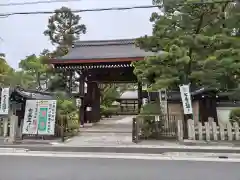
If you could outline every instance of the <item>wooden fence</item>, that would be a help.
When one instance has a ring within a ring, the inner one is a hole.
[[[230,122],[226,124],[226,126],[221,125],[217,126],[216,122],[208,121],[210,122],[205,122],[204,125],[200,122],[197,123],[192,120],[188,120],[187,124],[188,134],[188,139],[191,140],[199,140],[214,141],[225,140],[227,141],[240,140],[240,130],[239,125],[240,124],[236,123],[231,124]],[[183,121],[178,120],[178,138],[179,140],[183,140]]]

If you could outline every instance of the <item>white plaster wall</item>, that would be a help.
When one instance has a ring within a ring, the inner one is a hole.
[[[217,113],[219,125],[220,124],[224,125],[229,122],[229,117],[231,110],[232,110],[237,107],[217,107]]]

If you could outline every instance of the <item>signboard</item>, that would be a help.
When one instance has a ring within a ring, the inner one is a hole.
[[[77,98],[76,101],[76,107],[80,107],[81,105],[81,98]]]
[[[23,134],[30,134],[49,135],[54,135],[55,126],[56,110],[57,103],[56,100],[27,100],[26,104],[24,120],[23,127]],[[34,115],[28,115],[32,113]]]
[[[166,89],[163,89],[159,90],[159,97],[160,105],[162,109],[161,109],[164,114],[168,114],[168,109],[167,94],[167,90]]]
[[[148,104],[148,99],[147,98],[143,98],[142,101],[143,106],[146,106],[144,105]]]
[[[8,88],[2,88],[1,96],[0,111],[0,115],[8,115],[9,111],[9,100],[10,94],[9,90],[11,89]]]
[[[192,106],[191,97],[189,89],[190,85],[181,85],[183,86],[179,86],[181,95],[182,102],[183,106],[184,114],[193,114]]]
[[[27,100],[26,105],[23,124],[22,134],[37,134],[38,129],[37,125],[38,119],[37,121],[38,107],[38,102],[33,100]]]

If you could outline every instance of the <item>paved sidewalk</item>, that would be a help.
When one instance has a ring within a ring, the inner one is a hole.
[[[89,127],[89,126],[80,129],[80,131],[79,136],[76,136],[72,138],[65,143],[66,146],[85,146],[92,145],[90,146],[109,145],[129,145],[133,144],[132,141],[132,118],[135,116],[115,116],[115,117],[102,120],[98,123],[94,124],[94,125]]]
[[[220,153],[240,153],[240,141],[231,142],[227,141],[223,142],[217,142],[195,141],[184,140],[183,142],[175,141],[142,141],[137,144],[133,143],[131,135],[132,121],[133,116],[117,116],[117,117],[106,119],[92,126],[81,128],[81,131],[80,135],[67,140],[66,142],[62,143],[59,140],[55,141],[39,140],[39,143],[36,143],[36,140],[30,142],[30,140],[25,143],[20,144],[8,145],[0,143],[0,148],[24,148],[28,149],[32,151],[47,151],[70,152],[95,152],[118,153],[132,153],[155,154],[160,154],[168,152],[187,152]]]

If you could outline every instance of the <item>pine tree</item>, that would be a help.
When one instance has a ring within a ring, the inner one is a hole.
[[[151,87],[156,89],[163,88],[177,88],[181,84],[191,83],[192,87],[197,87],[205,85],[209,85],[223,89],[227,89],[235,87],[239,82],[240,56],[239,52],[240,44],[235,32],[239,29],[239,15],[236,10],[237,7],[230,2],[216,3],[205,3],[200,4],[195,1],[183,0],[176,4],[166,0],[164,3],[164,13],[153,13],[150,20],[154,23],[152,36],[145,36],[136,40],[136,45],[144,50],[156,52],[156,56],[150,57],[146,57],[146,60],[134,63],[135,69],[134,71],[138,78],[151,84]],[[158,0],[153,3],[163,3]]]

